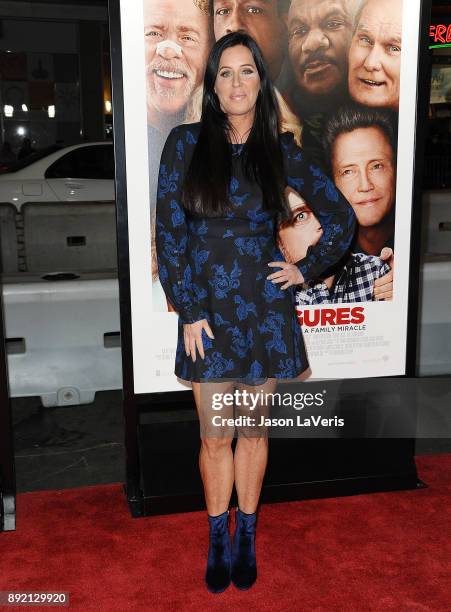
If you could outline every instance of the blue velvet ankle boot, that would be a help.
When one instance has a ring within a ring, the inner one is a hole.
[[[212,516],[208,515],[208,519],[210,526],[210,539],[206,573],[205,578],[208,590],[213,593],[219,593],[225,590],[229,586],[231,579],[231,544],[228,525],[229,519],[229,510],[217,516]]]
[[[236,524],[232,548],[232,568],[231,577],[232,581],[237,588],[243,590],[250,588],[254,583],[257,577],[255,546],[256,520],[257,512],[249,514],[243,512],[237,507],[236,516]]]

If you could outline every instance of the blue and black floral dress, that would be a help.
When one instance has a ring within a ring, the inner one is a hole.
[[[181,197],[184,178],[201,127],[199,123],[178,126],[171,131],[163,150],[159,172],[156,217],[156,243],[160,281],[169,300],[179,314],[175,374],[183,380],[208,382],[233,379],[255,385],[267,377],[287,379],[295,377],[309,367],[301,330],[295,311],[295,286],[283,290],[265,278],[278,269],[267,266],[268,262],[284,260],[274,238],[278,214],[263,210],[261,190],[257,184],[245,178],[242,166],[243,145],[230,144],[232,159],[232,176],[230,190],[231,211],[222,217],[202,217],[193,215],[182,207]],[[352,240],[355,227],[355,216],[351,207],[327,176],[306,160],[304,153],[297,145],[289,132],[280,135],[287,173],[287,184],[301,194],[321,223],[323,234],[317,244],[309,249],[306,257],[296,264],[307,281],[317,278],[345,255]],[[185,354],[182,325],[206,318],[214,334],[213,341],[202,331],[205,360],[198,355],[195,362]]]

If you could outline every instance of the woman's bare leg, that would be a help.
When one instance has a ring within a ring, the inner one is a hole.
[[[261,427],[260,431],[262,435],[258,436],[258,427],[251,434],[238,435],[234,458],[235,486],[237,492],[239,509],[246,513],[254,513],[257,508],[268,458],[268,440],[266,428]],[[254,387],[239,384],[237,388],[256,393],[262,390],[266,393],[270,393],[274,391],[277,385],[277,379],[267,379],[266,383]],[[251,412],[246,410],[246,414],[253,416],[258,424],[261,415],[269,416],[269,407],[260,404]]]
[[[192,387],[201,428],[201,447],[199,457],[199,467],[204,489],[208,515],[216,516],[225,512],[228,508],[233,487],[234,477],[234,470],[233,455],[231,445],[234,433],[233,427],[230,431],[218,426],[216,433],[212,430],[211,417],[217,415],[226,417],[233,416],[233,410],[230,414],[223,409],[216,412],[211,409],[211,397],[213,393],[224,393],[233,389],[233,383],[200,383],[192,382]]]

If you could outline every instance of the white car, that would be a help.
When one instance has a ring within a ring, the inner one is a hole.
[[[114,154],[112,141],[79,144],[57,149],[51,147],[52,152],[38,151],[27,158],[11,165],[5,173],[0,175],[0,203],[11,203],[20,211],[22,205],[28,202],[44,202],[48,203],[61,201],[68,202],[111,202],[115,200],[114,174]]]

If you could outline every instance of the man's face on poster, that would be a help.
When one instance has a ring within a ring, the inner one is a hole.
[[[397,110],[399,103],[401,48],[402,20],[402,0],[368,0],[364,7],[358,22],[349,53],[349,90],[353,99],[361,104],[374,107],[383,107]]]
[[[144,0],[144,22],[148,123],[153,124],[158,123],[158,116],[175,115],[183,111],[195,89],[202,84],[210,43],[208,14],[197,7],[192,0]]]
[[[319,222],[302,197],[293,189],[289,187],[285,191],[285,195],[291,211],[291,220],[283,224],[279,229],[278,237],[281,249],[287,262],[294,263],[304,258],[306,255],[308,247],[316,244],[322,235],[323,231]]]
[[[335,183],[353,207],[360,227],[368,227],[378,225],[392,212],[395,202],[395,171],[394,154],[391,144],[382,130],[378,127],[358,128],[351,132],[340,134],[335,141],[332,150],[332,170]]]
[[[347,60],[349,47],[352,35],[352,28],[351,19],[347,12],[345,0],[293,0],[288,15],[289,56],[295,77],[299,88],[308,95],[317,96],[330,94],[346,82],[347,74]]]
[[[278,0],[213,0],[213,15],[214,33],[216,41],[230,32],[241,31],[248,33],[259,45],[273,81],[277,78],[280,72],[284,58],[286,39],[286,26],[278,7]]]

